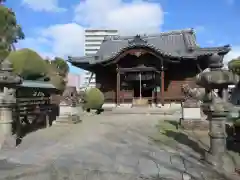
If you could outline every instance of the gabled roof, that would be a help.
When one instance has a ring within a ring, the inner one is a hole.
[[[158,53],[163,56],[167,57],[181,60],[182,59],[196,59],[200,56],[206,56],[211,55],[215,53],[220,53],[225,54],[230,51],[230,46],[228,45],[220,47],[204,48],[200,48],[197,44],[195,34],[193,29],[187,29],[183,30],[166,32],[161,33],[152,35],[147,35],[139,36],[141,35],[131,36],[112,36],[106,37],[102,44],[101,44],[100,48],[96,54],[92,56],[76,57],[69,57],[69,62],[75,64],[94,64],[103,63],[115,59],[119,55],[125,51],[130,49],[141,48],[146,48],[150,50]]]

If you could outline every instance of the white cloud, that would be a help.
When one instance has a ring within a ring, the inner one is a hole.
[[[150,2],[142,1],[134,1],[126,3],[124,0],[86,0],[84,1],[80,0],[79,4],[75,8],[73,20],[76,22],[72,22],[67,24],[58,24],[50,26],[40,31],[37,39],[33,42],[34,47],[38,44],[42,46],[45,44],[51,48],[51,53],[57,56],[68,56],[66,55],[78,56],[83,55],[84,39],[84,28],[102,28],[117,29],[123,34],[151,33],[159,32],[163,23],[164,13],[159,3]],[[45,6],[43,5],[45,1],[49,3],[48,10],[55,9],[58,5],[57,0],[34,0],[23,0],[29,2],[34,2],[37,7],[37,3],[39,3],[38,9],[43,9],[47,10]],[[41,49],[40,47],[35,49]]]
[[[34,10],[34,11],[38,11],[55,12],[61,12],[66,11],[66,9],[61,7],[59,7],[59,5],[58,0],[22,0],[23,5],[25,5]]]
[[[75,23],[70,23],[68,24],[59,24],[51,26],[45,29],[40,33],[42,37],[47,39],[49,43],[50,41],[51,43],[52,49],[51,49],[53,53],[59,56],[65,56],[70,55],[74,56],[81,55],[83,54],[84,36],[84,31],[83,27]]]
[[[70,23],[68,24],[56,24],[40,30],[38,30],[37,34],[38,38],[32,38],[30,37],[25,39],[21,41],[16,45],[17,49],[22,48],[29,48],[33,49],[37,52],[43,57],[47,57],[51,58],[55,56],[65,57],[69,55],[74,56],[78,56],[83,55],[84,35],[84,28],[81,26],[75,23]]]
[[[223,59],[225,65],[227,65],[230,60],[231,62],[231,60],[236,58],[240,56],[240,46],[234,46],[230,52],[224,57],[224,61]]]
[[[164,13],[160,4],[156,2],[138,1],[126,2],[122,0],[85,0],[87,1],[82,1],[76,6],[75,11],[75,15],[74,20],[79,23],[92,28],[104,28],[117,29],[123,34],[149,33],[157,32],[160,31],[161,26],[163,23]]]
[[[40,55],[44,58],[45,58],[49,57],[50,59],[56,56],[51,52],[47,51],[44,47],[46,47],[46,45],[50,45],[52,43],[50,42],[46,39],[42,37],[38,37],[40,38],[27,38],[21,41],[16,45],[16,49],[26,48],[30,48],[34,50]]]

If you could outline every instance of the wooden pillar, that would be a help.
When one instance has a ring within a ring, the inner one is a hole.
[[[164,81],[165,77],[164,79],[164,69],[162,65],[161,72],[161,104],[164,105],[164,83],[165,85]]]
[[[120,105],[120,73],[118,68],[115,70],[117,70],[117,74],[116,89],[116,101],[117,105]]]

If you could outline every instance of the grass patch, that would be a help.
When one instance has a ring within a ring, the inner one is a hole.
[[[177,143],[177,142],[174,137],[169,137],[167,134],[167,132],[171,131],[172,132],[176,132],[176,134],[180,132],[181,131],[177,128],[176,124],[172,123],[174,121],[166,121],[160,120],[156,126],[157,130],[157,132],[153,134],[150,138],[156,143],[163,143],[169,145],[173,145]]]
[[[165,133],[167,131],[165,130],[170,130],[176,132],[180,131],[179,130],[177,127],[177,123],[173,121],[165,121],[167,120],[162,121],[160,120],[157,125],[158,126],[156,126],[159,132],[161,133]]]
[[[178,128],[178,125],[176,121],[159,121],[156,128],[157,128],[157,133],[154,134],[151,138],[155,143],[161,145],[163,144],[173,148],[178,147],[180,143],[181,144],[184,145],[192,149],[192,150],[201,154],[203,154],[204,150],[200,145],[198,140],[194,138],[187,132],[182,129]]]

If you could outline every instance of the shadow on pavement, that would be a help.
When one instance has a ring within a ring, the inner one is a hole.
[[[181,144],[185,145],[189,147],[195,152],[200,153],[198,154],[204,155],[205,149],[204,149],[196,142],[190,139],[189,139],[188,135],[184,134],[185,133],[176,132],[169,130],[165,130],[164,136],[165,134],[168,137],[173,138],[173,139]]]
[[[165,123],[168,123],[172,125],[176,128],[175,130],[169,129],[165,129],[164,132],[158,132],[160,133],[168,138],[175,140],[179,145],[177,148],[183,161],[188,164],[189,168],[190,166],[192,170],[193,168],[198,169],[199,173],[201,172],[203,173],[201,178],[200,176],[190,170],[189,172],[187,168],[184,171],[175,167],[167,167],[170,169],[184,173],[191,177],[191,179],[201,180],[204,179],[209,179],[213,180],[217,179],[222,180],[232,180],[239,179],[239,175],[238,177],[237,174],[233,173],[233,174],[225,172],[223,169],[216,169],[203,160],[204,155],[208,148],[208,145],[204,144],[200,139],[198,139],[196,135],[194,138],[190,138],[188,134],[179,130],[178,129],[179,124],[175,121],[165,121]],[[162,141],[158,139],[157,141],[151,138],[151,140],[155,141],[155,143],[159,144],[164,145],[171,148],[172,145],[165,141]],[[184,145],[188,147],[187,149],[180,145]],[[227,155],[231,158],[234,158],[229,154]],[[191,152],[188,148],[194,150]],[[159,125],[158,128],[162,128]],[[195,152],[199,155],[197,155],[193,152]]]

